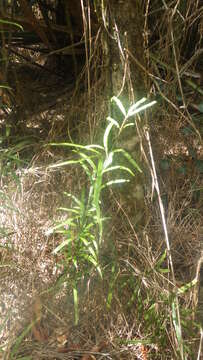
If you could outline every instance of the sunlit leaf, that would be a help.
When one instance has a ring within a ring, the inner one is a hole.
[[[103,172],[108,171],[106,170],[110,164],[112,164],[113,160],[113,152],[110,152],[104,162],[103,167]]]
[[[81,163],[81,159],[77,160],[70,160],[59,163],[53,164],[48,166],[48,168],[56,168],[69,165],[74,164],[79,164]]]
[[[111,130],[114,125],[113,122],[110,122],[106,128],[105,132],[104,133],[103,141],[104,147],[106,154],[108,154],[108,143],[109,135]]]
[[[109,121],[114,124],[117,128],[120,128],[118,121],[117,121],[111,117],[109,115],[107,118],[107,121]]]
[[[47,235],[45,236],[48,236],[52,234],[56,231],[60,229],[65,226],[68,227],[69,225],[74,226],[73,219],[74,218],[69,218],[71,219],[67,219],[67,220],[62,222],[59,224],[58,224],[55,226],[47,230],[45,234]]]
[[[115,179],[117,180],[113,180],[109,181],[101,186],[103,187],[101,188],[104,188],[108,186],[114,185],[115,184],[119,184],[129,182],[131,181],[127,179]]]
[[[88,164],[92,167],[93,171],[96,171],[96,167],[94,163],[91,159],[91,157],[83,153],[79,152],[79,154],[81,157],[81,158],[85,159]]]
[[[152,101],[152,102],[146,104],[138,108],[131,109],[131,112],[130,109],[127,116],[130,117],[138,113],[139,113],[144,110],[154,105],[155,103],[156,105],[156,101]]]
[[[56,210],[61,211],[68,212],[78,214],[78,210],[70,208],[60,207]]]
[[[129,168],[119,165],[115,165],[117,166],[113,166],[108,168],[103,171],[103,173],[112,171],[117,170],[123,170],[127,172],[133,176],[135,176],[135,175]]]
[[[127,114],[127,117],[131,116],[132,112],[133,114],[135,110],[143,103],[147,100],[144,96],[143,98],[138,101],[132,105],[130,107]]]
[[[43,146],[45,146],[49,145],[50,146],[55,146],[70,147],[80,149],[88,150],[95,153],[99,153],[98,152],[96,149],[96,148],[100,149],[104,149],[99,145],[92,145],[84,146],[79,144],[69,143],[50,143]]]
[[[117,105],[120,110],[124,116],[125,118],[126,116],[126,111],[121,101],[115,96],[113,96],[111,100],[112,101],[114,101]]]
[[[97,254],[98,252],[99,248],[98,250],[98,244],[94,239],[92,242],[96,251]]]
[[[196,278],[194,279],[190,282],[184,285],[177,289],[177,294],[183,294],[196,285],[197,285],[198,281]]]
[[[68,239],[64,241],[54,249],[52,253],[55,255],[56,254],[60,251],[72,241],[71,237],[70,239]]]
[[[103,147],[99,145],[95,145],[91,144],[93,145],[88,145],[84,147],[85,149],[93,151],[97,153],[98,154],[100,153],[94,149],[98,149],[103,150]]]

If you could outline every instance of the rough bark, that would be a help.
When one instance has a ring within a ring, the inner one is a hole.
[[[123,84],[123,79],[126,74],[126,80],[124,89],[124,92],[128,91],[128,96],[133,91],[136,98],[144,90],[145,77],[143,72],[137,64],[139,63],[144,66],[145,62],[144,49],[144,40],[143,36],[144,26],[144,15],[143,2],[138,0],[118,1],[112,0],[110,3],[110,32],[112,33],[113,37],[110,42],[110,52],[112,67],[111,72],[113,91],[115,95],[120,94]]]
[[[111,83],[111,91],[112,95],[119,96],[124,105],[128,108],[129,104],[143,97],[147,91],[145,83],[145,73],[138,64],[140,64],[145,68],[144,39],[144,2],[137,0],[119,1],[113,0],[109,2],[108,14],[109,28],[109,76]],[[146,222],[146,212],[144,198],[144,187],[145,181],[144,174],[136,173],[134,180],[123,186],[121,191],[124,203],[128,208],[128,212],[132,217],[134,225],[140,226],[144,226]],[[138,163],[142,169],[144,168],[142,154],[140,147],[141,136],[137,133],[138,125],[133,128],[129,128],[120,135],[118,145],[129,151],[130,153]],[[118,120],[119,113],[112,109],[112,116]]]

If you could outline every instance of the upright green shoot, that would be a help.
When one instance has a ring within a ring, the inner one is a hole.
[[[73,194],[65,193],[72,201],[72,206],[68,208],[61,207],[59,210],[67,213],[67,220],[57,223],[49,232],[57,232],[63,235],[62,243],[57,246],[52,253],[56,254],[61,251],[65,254],[66,264],[69,268],[69,278],[72,282],[75,312],[75,321],[78,322],[78,300],[77,283],[85,273],[89,273],[90,268],[94,267],[102,278],[102,270],[99,259],[99,250],[102,245],[103,237],[103,222],[107,219],[103,217],[102,204],[102,190],[107,187],[129,181],[127,174],[133,177],[136,171],[142,172],[140,167],[130,154],[123,149],[115,147],[114,142],[110,145],[110,136],[114,136],[118,137],[123,130],[129,125],[129,119],[139,112],[154,104],[154,101],[141,106],[146,101],[146,97],[134,104],[126,111],[121,101],[117,97],[113,97],[112,100],[120,110],[124,119],[120,122],[110,117],[107,118],[107,125],[103,135],[102,144],[83,145],[72,143],[52,143],[48,145],[55,146],[70,147],[75,155],[74,159],[62,161],[58,163],[50,165],[48,169],[58,168],[71,165],[78,165],[82,168],[87,179],[87,185],[85,189],[83,188],[79,197],[74,196]],[[111,294],[109,294],[108,302],[110,307],[111,299]],[[122,165],[122,157],[127,165]],[[70,275],[70,266],[72,266],[72,275]],[[116,176],[111,176],[116,173]]]

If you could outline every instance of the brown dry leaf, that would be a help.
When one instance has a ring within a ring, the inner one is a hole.
[[[68,338],[67,334],[62,334],[57,336],[57,341],[59,346],[63,346],[67,343],[68,339]]]
[[[65,347],[58,347],[57,351],[61,353],[67,353],[73,351],[79,351],[81,350],[81,346],[78,344],[70,344],[70,346],[66,347],[66,345],[65,343]]]
[[[37,294],[36,296],[32,306],[32,320],[34,324],[32,328],[32,332],[34,339],[40,342],[42,342],[46,341],[48,337],[46,331],[42,327],[40,324],[42,316],[42,303],[40,298]]]
[[[34,339],[40,342],[43,342],[47,340],[47,335],[46,335],[44,330],[38,326],[34,325],[32,329],[32,331]]]
[[[106,348],[107,343],[103,341],[102,343],[101,341],[98,345],[94,345],[91,350],[90,353],[95,353],[100,352],[105,346]],[[82,358],[82,360],[96,360],[95,356],[92,354],[85,354]]]
[[[42,315],[42,304],[39,296],[36,296],[35,300],[33,304],[33,319],[34,321],[37,320],[35,321],[40,322]]]

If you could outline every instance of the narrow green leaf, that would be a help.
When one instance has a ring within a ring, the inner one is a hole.
[[[74,257],[76,256],[72,257],[72,262],[77,272],[78,270],[78,262],[76,257]]]
[[[94,240],[92,240],[92,242],[96,251],[97,254],[99,250],[98,246],[98,243]]]
[[[109,181],[106,183],[102,185],[102,189],[109,186],[116,184],[127,183],[125,182],[130,182],[130,180],[126,179],[115,179],[117,180],[113,180]]]
[[[123,149],[118,149],[113,152],[117,153],[115,152],[119,153],[120,151],[129,162],[130,163],[132,164],[134,168],[138,170],[138,171],[142,173],[142,171],[136,162],[128,152]]]
[[[49,145],[50,146],[58,146],[71,147],[79,149],[88,150],[92,151],[91,152],[97,153],[99,152],[95,149],[99,149],[103,150],[103,147],[99,145],[90,145],[84,146],[79,144],[69,143],[49,143],[44,145],[45,146]]]
[[[96,166],[92,160],[91,161],[91,157],[83,153],[79,152],[79,154],[81,157],[82,158],[85,160],[86,160],[86,161],[92,168],[95,173],[96,171]]]
[[[188,79],[187,81],[186,79],[186,83],[190,85],[191,87],[202,95],[203,95],[203,89],[198,85],[194,82]]]
[[[107,118],[107,121],[109,121],[113,123],[117,128],[120,128],[118,121],[117,121],[111,117],[109,115]]]
[[[66,246],[72,241],[71,237],[70,239],[68,239],[64,241],[53,250],[52,254],[56,255],[56,254]]]
[[[69,219],[68,219],[65,221],[60,223],[46,231],[46,235],[48,236],[48,235],[52,234],[59,229],[60,229],[65,226],[67,226],[67,227],[71,225],[72,226],[74,226],[75,225],[73,221],[75,219],[73,218]]]
[[[12,89],[10,86],[6,85],[0,85],[0,88],[4,88],[9,90],[13,90]]]
[[[81,200],[80,204],[81,202],[80,211],[80,225],[82,228],[84,224],[86,219],[86,210],[85,195],[85,189],[84,186],[81,192]]]
[[[56,210],[58,211],[62,211],[70,213],[69,212],[71,213],[78,214],[78,210],[77,209],[67,208],[61,207]]]
[[[52,146],[61,146],[68,147],[72,147],[80,149],[84,149],[86,147],[84,146],[79,144],[69,143],[49,143],[46,145],[45,143],[45,146],[49,145]]]
[[[115,165],[117,166],[113,166],[108,168],[103,171],[103,173],[105,173],[111,171],[118,170],[122,170],[126,171],[133,176],[135,176],[135,174],[131,171],[132,170],[128,168],[120,165]]]
[[[81,163],[82,162],[80,158],[79,160],[70,160],[55,164],[49,165],[48,168],[56,168],[69,165]]]
[[[14,356],[17,352],[21,343],[25,337],[30,331],[34,325],[38,320],[36,318],[36,320],[32,322],[32,323],[28,325],[17,339],[15,342],[15,344],[13,346],[10,356],[11,359],[14,359]]]
[[[96,225],[92,222],[91,222],[87,224],[85,228],[85,231],[88,231],[94,226]],[[92,217],[92,213],[91,215],[89,209],[88,211],[88,215]],[[90,234],[89,236],[92,237],[94,236]]]
[[[94,177],[91,171],[91,168],[87,167],[89,166],[83,162],[80,163],[82,164],[80,164],[88,178],[89,178],[89,179],[91,183]]]
[[[121,101],[115,96],[113,96],[111,100],[112,101],[114,101],[117,105],[120,110],[124,116],[125,118],[126,116],[126,111]]]
[[[19,28],[21,28],[19,29],[23,31],[23,28],[20,24],[13,22],[1,19],[0,18],[0,23],[4,24],[13,25]]]
[[[124,128],[122,129],[129,127],[135,126],[135,123],[128,123],[122,127]]]
[[[72,198],[70,199],[74,200],[75,203],[80,207],[81,202],[80,201],[77,197],[70,193],[64,192],[64,196],[65,194],[66,196]]]
[[[183,294],[196,285],[197,285],[198,281],[196,278],[194,279],[190,282],[184,285],[179,288],[178,288],[177,292],[178,296],[179,294]]]
[[[91,144],[93,145],[88,145],[84,147],[85,149],[90,150],[98,154],[101,153],[99,152],[94,149],[98,149],[103,150],[103,147],[101,145],[97,145]]]
[[[88,249],[89,252],[92,256],[96,263],[97,263],[98,259],[97,260],[97,255],[93,248],[87,240],[88,239],[83,238],[85,237],[80,237],[80,241],[81,239],[82,241]]]
[[[154,105],[155,103],[156,105],[156,101],[153,101],[140,107],[136,109],[130,111],[129,109],[128,116],[129,117],[130,117],[138,113],[139,113],[144,110]]]
[[[159,272],[165,274],[170,273],[170,269],[164,268],[159,268]]]
[[[132,116],[130,114],[134,112],[139,106],[147,100],[148,99],[144,97],[132,105],[130,107],[127,114],[127,118],[128,117]]]
[[[110,122],[106,128],[105,132],[104,133],[103,141],[104,147],[106,154],[108,154],[108,140],[110,132],[114,124],[112,123],[114,122]]]
[[[103,167],[103,172],[105,172],[105,169],[108,168],[109,165],[112,164],[113,160],[113,152],[110,152],[107,156],[104,162]]]
[[[157,262],[155,266],[156,270],[157,268],[158,270],[163,263],[166,258],[167,254],[167,253],[166,249],[160,258]]]
[[[182,336],[182,332],[180,327],[179,324],[177,312],[177,304],[176,306],[177,299],[175,298],[172,303],[172,318],[174,327],[176,334],[177,342],[178,340],[179,350],[180,350],[182,346],[183,341]]]
[[[94,204],[97,211],[97,207],[99,207],[99,202],[101,189],[102,179],[103,163],[102,159],[99,159],[96,177],[94,187]]]
[[[92,263],[97,270],[102,280],[103,277],[101,269],[97,262],[98,261],[94,261],[96,260],[90,256],[88,256],[88,260]]]
[[[97,218],[98,226],[99,224],[100,240],[102,236],[102,228],[101,213],[99,201],[100,201],[100,195],[102,187],[102,176],[103,164],[103,160],[101,159],[99,159],[97,171],[94,187],[93,202],[96,209]]]

